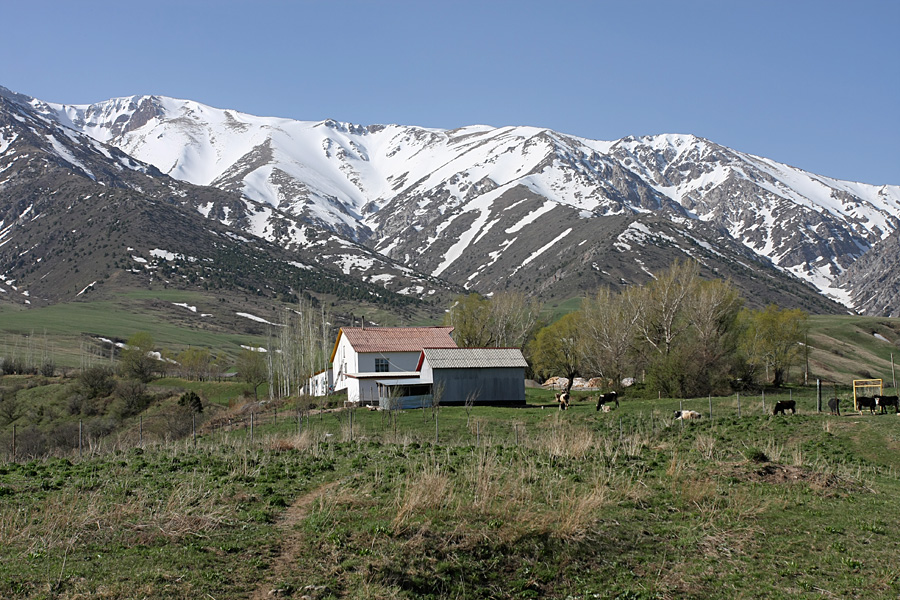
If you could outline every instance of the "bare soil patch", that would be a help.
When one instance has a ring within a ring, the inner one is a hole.
[[[264,600],[281,596],[284,592],[275,587],[276,582],[283,581],[286,574],[290,573],[303,546],[302,542],[303,532],[296,526],[306,518],[311,508],[317,500],[328,493],[337,486],[339,482],[333,482],[321,486],[297,498],[291,506],[287,509],[279,522],[278,527],[282,534],[282,540],[280,552],[271,565],[268,579],[258,586],[255,592],[250,596],[251,600]]]

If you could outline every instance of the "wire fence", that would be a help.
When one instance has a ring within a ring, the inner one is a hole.
[[[560,412],[554,403],[531,404],[523,409],[500,409],[508,412],[486,416],[471,406],[386,410],[359,406],[336,409],[282,408],[254,403],[237,412],[223,414],[195,413],[184,407],[151,415],[140,415],[125,429],[110,418],[96,418],[60,424],[48,431],[33,425],[15,426],[0,434],[0,450],[9,461],[29,460],[53,455],[82,457],[102,452],[174,442],[192,441],[223,436],[252,443],[274,436],[315,436],[323,440],[348,441],[376,441],[388,443],[489,444],[512,445],[527,444],[537,431],[544,432],[548,426],[547,418],[530,417],[519,410],[548,410]],[[843,414],[859,414],[854,411],[852,387],[829,385],[817,389],[745,392],[726,397],[642,400],[638,409],[615,409],[610,414],[597,412],[595,427],[623,435],[639,430],[652,432],[676,423],[679,412],[693,411],[705,420],[756,418],[764,416],[831,413],[828,400],[838,397]],[[594,394],[576,398],[570,410],[593,412]],[[621,397],[623,404],[629,403],[628,397]]]

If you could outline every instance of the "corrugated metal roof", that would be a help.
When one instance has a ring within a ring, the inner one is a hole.
[[[341,328],[332,353],[332,361],[341,336],[345,336],[357,353],[386,352],[417,352],[426,347],[443,348],[456,348],[456,344],[450,336],[453,327],[408,327],[386,328],[370,328]]]
[[[515,348],[425,348],[423,352],[425,357],[432,369],[468,368],[527,367],[527,362],[519,349]]]

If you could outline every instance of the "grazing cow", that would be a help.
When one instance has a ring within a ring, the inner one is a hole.
[[[786,416],[786,410],[790,410],[792,414],[796,414],[796,401],[792,400],[786,400],[782,401],[776,401],[773,410],[773,415],[781,414]]]
[[[880,407],[880,411],[883,415],[886,411],[886,407],[893,407],[896,413],[900,412],[900,401],[898,401],[898,396],[894,395],[895,396],[876,395],[874,397],[876,405]]]
[[[570,395],[568,391],[564,391],[556,394],[556,400],[559,406],[559,410],[566,410],[569,406]]]
[[[596,410],[599,411],[608,403],[614,403],[617,408],[619,407],[618,395],[616,391],[613,391],[608,393],[599,395],[596,407]]]
[[[676,420],[690,420],[699,419],[703,416],[699,412],[691,410],[676,410],[674,412]]]
[[[875,413],[876,403],[874,397],[860,396],[856,398],[856,406],[860,413],[862,412],[863,408],[868,408],[873,415]]]
[[[840,398],[834,397],[828,400],[828,406],[832,415],[840,416]]]

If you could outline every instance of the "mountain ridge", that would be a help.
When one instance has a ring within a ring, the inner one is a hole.
[[[692,256],[687,246],[719,248],[762,271],[773,267],[789,279],[796,278],[849,308],[873,310],[853,293],[860,277],[853,267],[857,260],[900,230],[900,187],[840,181],[727,148],[690,134],[629,137],[611,142],[589,140],[541,128],[472,126],[446,130],[387,125],[363,126],[331,120],[313,122],[252,115],[159,96],[137,96],[77,107],[46,103],[19,95],[18,100],[57,122],[79,128],[172,176],[203,185],[211,185],[271,207],[296,220],[338,233],[416,270],[483,294],[514,287],[561,297],[572,290],[582,293],[599,285],[620,285],[619,278],[634,283],[635,277],[603,277],[602,272],[621,259],[631,262],[628,272],[650,276],[638,253],[625,251],[636,224],[651,213],[661,215],[680,233],[674,258]],[[569,250],[568,266],[545,267],[542,263],[559,249],[586,246],[580,260]],[[880,304],[892,315],[900,306],[895,288]],[[645,242],[656,247],[672,246],[671,234],[645,237]],[[630,223],[613,232],[603,220],[619,216]],[[259,220],[243,225],[255,234],[266,233]],[[589,267],[596,273],[573,281],[574,273]],[[223,213],[218,216],[229,225],[239,226]],[[601,236],[614,236],[616,241],[599,243]],[[283,242],[300,249],[301,241]]]

